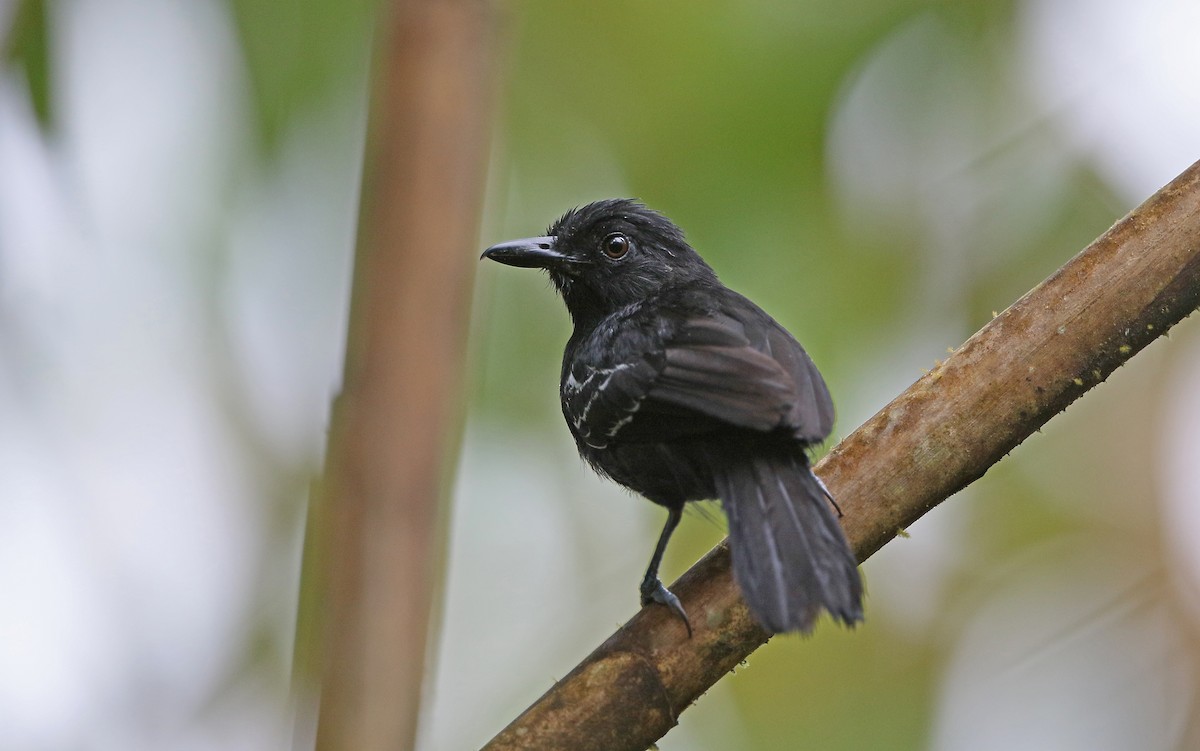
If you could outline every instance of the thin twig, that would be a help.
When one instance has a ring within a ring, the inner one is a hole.
[[[1200,162],[1196,163],[996,318],[838,445],[816,468],[846,511],[842,523],[861,562],[936,505],[977,478],[1032,433],[1196,308],[1200,298]],[[695,633],[689,640],[681,624],[664,607],[643,609],[488,744],[487,749],[644,749],[663,736],[692,702],[769,637],[749,615],[731,578],[727,546],[722,542],[671,586],[692,616]]]

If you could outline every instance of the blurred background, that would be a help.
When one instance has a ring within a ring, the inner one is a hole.
[[[265,749],[291,745],[294,714],[289,689],[305,505],[322,457],[330,401],[339,389],[364,133],[372,2],[233,0],[0,0],[0,585],[0,747],[7,749]],[[636,196],[673,218],[729,285],[751,296],[800,338],[827,377],[840,411],[835,438],[847,434],[982,325],[1200,156],[1200,5],[1188,0],[677,2],[558,3],[530,0],[501,5],[496,118],[480,245],[538,233],[566,208],[603,196]],[[824,623],[812,638],[777,638],[702,698],[660,744],[661,749],[1168,749],[1200,747],[1200,323],[1189,319],[1050,424],[985,476],[867,561],[868,622],[851,633]],[[663,511],[596,478],[578,460],[558,409],[557,375],[569,320],[543,276],[488,264],[477,269],[462,443],[452,497],[419,748],[433,750],[478,747],[634,613],[641,578]],[[722,537],[722,521],[689,514],[663,564],[668,582]]]

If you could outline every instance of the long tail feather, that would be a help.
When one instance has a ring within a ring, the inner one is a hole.
[[[728,519],[734,574],[751,611],[767,628],[776,633],[795,631],[808,632],[822,609],[849,626],[862,620],[862,583],[855,558],[817,478],[813,474],[804,455],[759,456],[738,465],[718,479],[718,492]]]

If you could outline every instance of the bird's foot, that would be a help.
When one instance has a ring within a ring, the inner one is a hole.
[[[688,617],[678,597],[665,587],[659,578],[646,577],[640,586],[641,602],[643,606],[655,603],[667,606],[670,610],[682,620],[686,627],[689,639],[692,635],[692,631]]]

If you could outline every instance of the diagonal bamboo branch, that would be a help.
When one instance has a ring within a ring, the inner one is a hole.
[[[970,338],[949,357],[841,442],[816,468],[846,513],[842,524],[861,562],[933,507],[980,476],[1037,429],[1196,308],[1200,300],[1200,164],[1196,163]],[[644,608],[487,745],[486,749],[644,749],[663,736],[692,702],[769,637],[747,612],[732,580],[727,546],[722,542],[671,586],[693,618],[694,636],[689,640],[681,624],[663,608]]]

